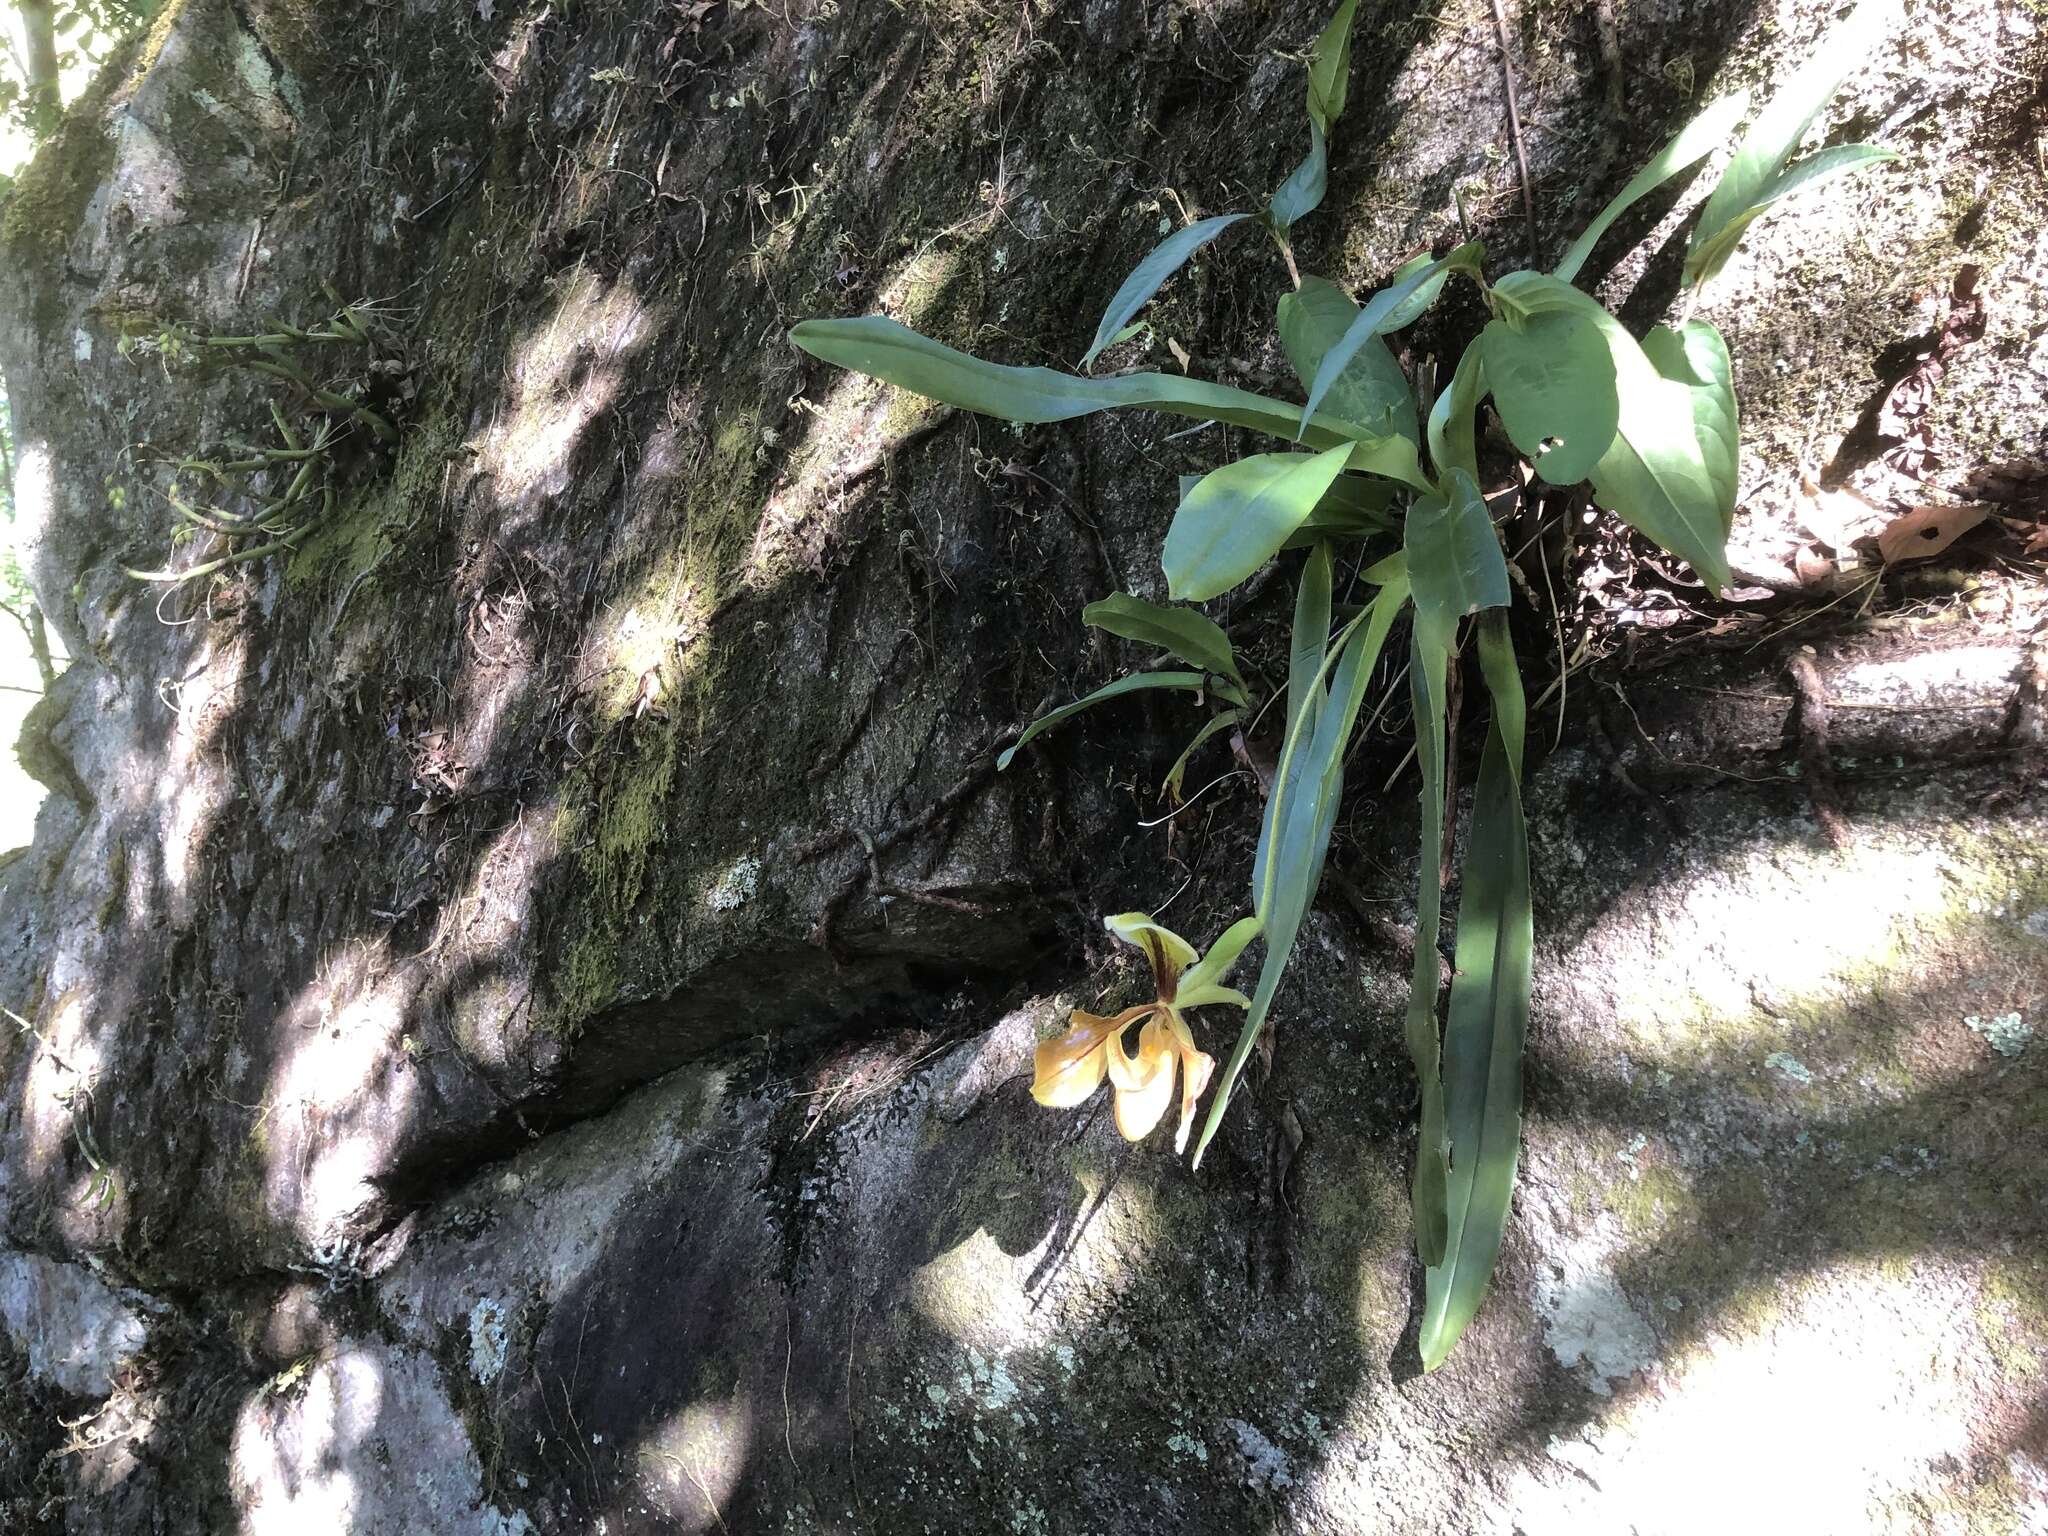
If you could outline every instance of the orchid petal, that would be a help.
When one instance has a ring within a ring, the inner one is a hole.
[[[1136,1017],[1140,1010],[1114,1017],[1101,1017],[1076,1009],[1072,1016],[1073,1027],[1061,1035],[1039,1043],[1035,1053],[1032,1095],[1040,1104],[1054,1108],[1072,1107],[1085,1101],[1101,1085],[1107,1070],[1106,1042]]]
[[[1122,1031],[1112,1034],[1106,1041],[1107,1073],[1114,1089],[1119,1092],[1142,1092],[1149,1088],[1154,1078],[1164,1070],[1170,1077],[1176,1054],[1170,1043],[1159,1039],[1153,1023],[1149,1022],[1140,1033],[1138,1051],[1134,1057],[1125,1050]],[[1152,1015],[1156,1005],[1147,1005],[1131,1013]]]
[[[1190,1004],[1189,991],[1202,989],[1225,978],[1251,940],[1260,934],[1262,922],[1256,915],[1239,920],[1225,931],[1215,942],[1205,956],[1185,971],[1181,979],[1181,1002]]]
[[[1172,1097],[1177,1055],[1170,1034],[1156,1015],[1141,1030],[1137,1064],[1147,1073],[1133,1089],[1119,1089],[1115,1094],[1115,1123],[1120,1134],[1128,1141],[1136,1142],[1150,1133],[1160,1122]]]
[[[1249,1010],[1251,1000],[1242,992],[1232,988],[1211,984],[1191,988],[1183,987],[1177,998],[1177,1007],[1188,1008],[1219,1004],[1225,1004]]]
[[[1215,1068],[1215,1059],[1208,1054],[1197,1050],[1182,1056],[1183,1086],[1181,1112],[1175,1138],[1175,1151],[1177,1155],[1185,1151],[1198,1101],[1210,1082]]]

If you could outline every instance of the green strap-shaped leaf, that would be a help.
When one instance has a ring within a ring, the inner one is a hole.
[[[1727,346],[1717,329],[1704,320],[1692,319],[1675,331],[1661,324],[1653,327],[1643,340],[1643,350],[1663,378],[1686,388],[1691,402],[1696,440],[1716,495],[1724,529],[1731,529],[1739,478],[1738,407],[1732,383],[1732,366]]]
[[[1573,485],[1585,479],[1612,445],[1620,416],[1616,369],[1601,323],[1586,309],[1554,307],[1523,315],[1511,311],[1488,322],[1480,335],[1486,378],[1507,434],[1545,480],[1555,485]]]
[[[1456,467],[1446,474],[1443,495],[1418,498],[1408,513],[1403,539],[1416,610],[1416,622],[1438,646],[1449,649],[1460,617],[1482,609],[1506,606],[1510,600],[1508,572],[1484,499],[1472,477]]]
[[[1311,736],[1325,698],[1321,677],[1327,655],[1333,603],[1334,566],[1328,545],[1317,545],[1303,565],[1292,619],[1288,679],[1287,724],[1290,737],[1298,724]]]
[[[1684,277],[1688,283],[1700,283],[1713,276],[1734,248],[1734,241],[1722,238],[1734,224],[1749,219],[1791,157],[1811,123],[1888,28],[1898,25],[1900,0],[1863,0],[1848,19],[1825,34],[1805,63],[1759,113],[1709,197],[1690,237]]]
[[[1326,410],[1375,435],[1394,433],[1419,443],[1414,397],[1406,376],[1383,341],[1368,337],[1326,393]],[[1323,359],[1357,317],[1358,307],[1340,288],[1321,277],[1304,275],[1300,288],[1279,298],[1276,327],[1289,363],[1305,389],[1310,388]]]
[[[1615,196],[1569,248],[1552,274],[1567,283],[1575,279],[1601,236],[1627,210],[1658,187],[1718,148],[1748,108],[1746,90],[1718,99],[1702,110]]]
[[[1318,885],[1342,789],[1344,752],[1388,632],[1409,598],[1406,576],[1396,564],[1383,572],[1389,578],[1375,601],[1339,634],[1322,666],[1331,691],[1310,732],[1305,717],[1289,730],[1266,807],[1271,853],[1263,868],[1264,908],[1255,887],[1255,914],[1261,918],[1267,947],[1258,983],[1244,1027],[1223,1072],[1195,1149],[1193,1164],[1196,1168],[1221,1124],[1233,1087],[1268,1015],[1304,917]]]
[[[1762,207],[1868,165],[1896,160],[1900,157],[1895,151],[1870,143],[1846,143],[1824,148],[1789,165],[1775,177],[1758,200],[1756,206]]]
[[[1157,671],[1136,674],[1119,679],[1084,697],[1054,710],[1031,723],[1014,744],[998,755],[997,762],[998,771],[1005,770],[1020,750],[1034,738],[1076,714],[1111,699],[1142,690],[1171,689],[1200,693],[1209,685],[1205,673],[1182,671]]]
[[[1897,159],[1896,153],[1871,144],[1844,144],[1823,149],[1785,168],[1749,208],[1728,221],[1716,234],[1687,255],[1686,281],[1701,284],[1718,274],[1736,250],[1752,223],[1780,199],[1866,165]]]
[[[1159,605],[1123,592],[1087,605],[1081,614],[1084,624],[1167,651],[1208,672],[1244,684],[1229,641],[1219,625],[1191,609]]]
[[[1323,396],[1332,388],[1367,341],[1389,327],[1387,318],[1440,274],[1453,270],[1476,272],[1484,250],[1481,242],[1468,242],[1374,295],[1325,354],[1317,370],[1301,418],[1304,435]]]
[[[1527,315],[1554,308],[1575,309],[1597,327],[1613,359],[1620,410],[1617,430],[1609,448],[1589,475],[1597,500],[1668,551],[1692,564],[1702,579],[1718,591],[1730,584],[1725,551],[1727,533],[1718,492],[1695,433],[1692,398],[1685,386],[1666,380],[1620,323],[1590,297],[1548,275],[1518,271],[1494,284],[1495,298]]]
[[[1319,454],[1265,454],[1242,459],[1204,476],[1182,500],[1169,529],[1161,557],[1171,597],[1199,602],[1218,595],[1244,580],[1275,555],[1307,517],[1344,468],[1349,450],[1341,445]]]
[[[1064,421],[1105,409],[1146,408],[1202,420],[1225,422],[1297,441],[1318,450],[1349,444],[1347,467],[1427,490],[1413,444],[1399,437],[1362,437],[1352,425],[1333,417],[1314,417],[1302,431],[1300,409],[1265,396],[1200,380],[1149,372],[1093,378],[1042,368],[994,364],[955,350],[882,316],[803,321],[789,332],[793,344],[823,361],[865,374],[953,406],[1006,420],[1032,423]]]
[[[1079,365],[1084,371],[1160,288],[1193,254],[1232,226],[1251,216],[1244,214],[1227,214],[1205,219],[1176,231],[1153,249],[1117,290],[1104,314],[1091,345]]]
[[[1283,235],[1293,223],[1319,206],[1325,195],[1327,179],[1327,137],[1344,110],[1348,94],[1351,34],[1358,0],[1344,0],[1311,49],[1307,91],[1307,107],[1311,136],[1310,152],[1275,193],[1266,216],[1275,231]]]
[[[1233,708],[1216,714],[1200,728],[1171,766],[1161,785],[1161,795],[1177,802],[1181,794],[1186,769],[1195,752],[1214,735],[1237,724],[1243,714],[1241,710]]]
[[[1427,426],[1430,455],[1440,478],[1454,467],[1477,479],[1475,412],[1488,392],[1481,342],[1476,337],[1462,355],[1450,383],[1431,407]]]
[[[1493,703],[1493,716],[1477,782],[1464,873],[1455,964],[1443,1049],[1444,1093],[1451,1149],[1446,1247],[1442,1260],[1427,1270],[1419,1346],[1425,1371],[1441,1364],[1483,1301],[1508,1217],[1519,1152],[1522,1062],[1530,999],[1533,940],[1526,829],[1519,792],[1526,708],[1504,614],[1488,613],[1478,625],[1480,663]]]
[[[1282,740],[1283,755],[1290,743],[1311,741],[1326,698],[1322,675],[1328,654],[1333,600],[1333,562],[1327,544],[1316,544],[1304,562],[1298,582],[1292,622],[1287,693]],[[1281,822],[1270,816],[1262,818],[1252,873],[1253,908],[1255,915],[1269,910],[1272,900],[1270,856]]]
[[[1440,1063],[1441,1047],[1436,1010],[1439,982],[1438,938],[1441,910],[1441,870],[1445,801],[1447,644],[1418,621],[1411,631],[1409,676],[1418,761],[1421,772],[1421,839],[1413,969],[1404,1033],[1418,1083],[1420,1136],[1411,1192],[1415,1246],[1425,1266],[1443,1262],[1448,1232],[1447,1196],[1449,1151]]]

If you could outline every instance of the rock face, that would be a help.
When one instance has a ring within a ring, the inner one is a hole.
[[[1145,791],[1194,723],[1165,703],[1085,718],[996,775],[991,750],[1040,708],[1139,660],[1079,631],[1079,604],[1116,587],[1152,595],[1174,476],[1225,451],[1146,417],[1026,430],[952,416],[803,362],[781,339],[804,316],[886,310],[954,342],[1020,361],[1077,356],[1114,284],[1180,209],[1241,207],[1300,154],[1299,50],[1322,18],[1255,7],[530,6],[185,1],[117,59],[5,206],[0,321],[33,578],[77,662],[32,722],[23,755],[52,787],[33,847],[1,867],[0,1526],[32,1532],[1126,1531],[2024,1530],[2048,1521],[2048,1044],[2048,884],[2037,582],[1979,582],[1844,632],[1782,608],[1736,635],[1657,644],[1667,610],[1623,614],[1631,661],[1579,674],[1529,789],[1540,942],[1522,1189],[1490,1303],[1446,1367],[1417,1376],[1405,1195],[1413,1100],[1398,1021],[1406,963],[1384,937],[1413,890],[1413,781],[1356,799],[1331,861],[1357,899],[1311,915],[1273,1054],[1199,1176],[1090,1111],[1044,1112],[1024,1092],[1037,1035],[1127,985],[1096,916],[1145,905],[1203,941],[1238,913],[1258,802],[1241,775],[1168,833]],[[1942,490],[2041,452],[2048,225],[2032,160],[2043,36],[2022,8],[1914,4],[1912,25],[1845,94],[1832,121],[1907,150],[1905,167],[1773,218],[1714,295],[1744,395],[1751,564],[1780,559],[1801,469],[1863,468],[1887,392],[1931,346],[1958,265],[1980,267],[1987,334],[1945,364],[1916,466]],[[1361,286],[1470,216],[1502,253],[1524,242],[1490,25],[1366,4],[1329,206],[1300,232],[1303,264]],[[1808,4],[1629,7],[1607,63],[1595,18],[1533,7],[1512,34],[1544,253],[1558,248],[1700,96],[1777,76],[1825,19]],[[335,452],[335,503],[294,550],[165,595],[122,572],[174,560],[167,495],[179,459],[258,436],[305,399],[244,367],[195,374],[137,340],[305,323],[366,300],[376,343],[323,364],[398,425]],[[1245,243],[1208,256],[1154,311],[1201,371],[1274,377],[1266,320],[1279,267]],[[1813,820],[1784,657],[1810,636],[1831,712],[1840,846]],[[1654,312],[1676,281],[1668,234],[1693,194],[1616,234],[1606,296]],[[1252,653],[1278,655],[1287,602],[1277,581],[1217,609]],[[1452,306],[1413,340],[1416,357],[1462,343],[1475,317]]]

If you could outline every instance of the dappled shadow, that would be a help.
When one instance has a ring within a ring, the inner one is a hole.
[[[1154,218],[1117,215],[1156,184],[1197,184],[1272,41],[1261,20],[1226,8],[1171,36],[1126,7],[1003,20],[975,87],[933,61],[961,46],[951,18],[852,5],[796,24],[753,8],[679,35],[690,69],[670,85],[654,28],[608,21],[536,31],[466,142],[494,141],[478,181],[422,151],[404,173],[413,208],[456,186],[419,330],[441,342],[402,500],[369,512],[388,549],[364,569],[310,569],[272,603],[197,758],[222,767],[222,821],[181,832],[190,910],[168,950],[132,913],[136,1000],[62,1036],[67,1049],[151,1016],[150,1045],[118,1068],[134,1089],[99,1135],[118,1168],[143,1168],[124,1148],[171,1147],[75,1247],[127,1235],[172,1284],[225,1273],[260,1289],[297,1263],[352,1281],[399,1219],[476,1170],[683,1064],[773,1033],[783,1048],[932,1015],[963,980],[1031,972],[1066,884],[1167,898],[1148,842],[1092,847],[1107,792],[1069,783],[1065,744],[1018,772],[1025,794],[905,841],[885,878],[1001,915],[995,924],[872,891],[856,839],[921,817],[1049,687],[1091,670],[1067,617],[1075,587],[1149,565],[1171,489],[1155,424],[1020,435],[977,421],[932,436],[890,396],[789,357],[780,331],[809,312],[882,308],[1016,362],[1079,353],[1100,298],[1154,235]],[[1149,1153],[1107,1160],[1101,1126],[1075,1149],[982,1126],[890,1156],[918,1162],[930,1205],[891,1214],[873,1186],[833,1193],[831,1160],[803,1148],[790,1111],[737,1162],[700,1165],[696,1191],[647,1189],[574,1282],[531,1315],[526,1373],[485,1411],[540,1444],[482,1445],[487,1496],[519,1504],[516,1465],[576,1513],[705,1528],[866,1504],[882,1490],[860,1474],[1012,1436],[1020,1381],[1045,1392],[1081,1369],[1123,1415],[1092,1462],[1055,1471],[1043,1497],[1110,1514],[1130,1506],[1125,1463],[1149,1453],[1143,1498],[1171,1493],[1158,1450],[1176,1437],[1245,1471],[1223,1518],[1284,1520],[1285,1497],[1259,1447],[1283,1441],[1300,1478],[1321,1466],[1315,1431],[1270,1421],[1226,1369],[1288,1381],[1320,1344],[1312,1410],[1331,1421],[1383,1389],[1348,1317],[1330,1335],[1217,1322],[1218,1307],[1272,1308],[1259,1251],[1272,1226],[1262,1131],[1237,1122],[1206,1194]],[[311,1512],[368,1528],[360,1462],[391,1429],[387,1366],[352,1348],[322,1362],[287,1411],[242,1381],[247,1444]],[[918,1319],[927,1442],[863,1412],[893,1354],[857,1337],[896,1314]],[[8,1198],[79,1209],[92,1172],[71,1124],[50,1120],[36,1189]],[[1102,101],[1065,99],[1059,50],[1084,43],[1125,48],[1133,65]],[[1397,1250],[1377,1214],[1342,1225],[1366,1316]],[[1003,1330],[1018,1299],[1062,1313],[1072,1358]],[[1373,101],[1410,63],[1406,47],[1361,50],[1358,98]],[[355,275],[376,292],[410,279],[410,244]],[[1400,1114],[1374,1122],[1375,1179],[1399,1162]],[[1372,160],[1362,124],[1337,147],[1340,186]],[[1130,127],[1132,158],[1063,162]],[[1277,173],[1299,152],[1292,127],[1255,146]],[[1116,514],[1099,546],[1060,499]],[[1019,1486],[960,1474],[955,1507]],[[978,463],[1024,461],[1053,499]],[[1586,1106],[1621,1123],[1629,1101],[1618,1083]],[[1925,1136],[1944,1136],[1948,1099],[1914,1110]],[[727,1379],[727,1340],[769,1340]],[[1652,1289],[1670,1277],[1647,1260],[1622,1283]],[[927,1385],[975,1404],[951,1424]],[[1748,17],[1730,6],[1705,66]],[[1650,113],[1630,126],[1646,149],[1665,129]],[[1241,302],[1225,280],[1194,306]],[[773,94],[806,78],[819,103]]]

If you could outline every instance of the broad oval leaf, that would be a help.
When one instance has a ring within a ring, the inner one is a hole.
[[[1117,680],[1080,699],[1051,711],[1030,724],[1014,743],[997,757],[997,771],[1005,770],[1021,748],[1037,736],[1076,714],[1103,702],[1134,692],[1156,689],[1172,689],[1200,693],[1208,686],[1204,672],[1157,671],[1135,674]]]
[[[1107,307],[1091,345],[1079,364],[1084,371],[1160,288],[1197,251],[1232,226],[1250,217],[1239,212],[1205,219],[1176,231],[1154,248],[1121,285]]]
[[[1451,1153],[1444,1258],[1428,1268],[1419,1347],[1425,1371],[1440,1366],[1484,1299],[1509,1213],[1519,1152],[1522,1063],[1530,1000],[1533,940],[1526,827],[1519,793],[1526,706],[1503,615],[1490,615],[1479,627],[1479,656],[1494,708],[1476,787],[1464,869],[1453,982],[1443,1043],[1444,1101]]]
[[[1320,451],[1343,443],[1351,449],[1347,467],[1427,489],[1412,443],[1397,437],[1361,437],[1354,426],[1331,417],[1314,417],[1303,431],[1298,407],[1232,387],[1154,372],[1091,378],[1043,368],[995,364],[955,350],[884,316],[802,321],[789,332],[792,343],[821,360],[960,408],[1006,420],[1033,423],[1065,421],[1098,411],[1126,408],[1151,409],[1206,421],[1220,421],[1295,440]]]
[[[1364,342],[1327,391],[1325,410],[1373,434],[1393,433],[1419,443],[1414,397],[1406,376],[1384,343],[1372,336]],[[1305,389],[1310,388],[1323,360],[1356,318],[1359,307],[1336,285],[1313,275],[1303,277],[1299,290],[1282,295],[1277,308],[1277,330],[1289,363]]]
[[[1477,479],[1475,412],[1488,391],[1481,338],[1474,338],[1462,355],[1450,383],[1431,407],[1427,427],[1430,455],[1440,478],[1455,468]]]
[[[1389,482],[1347,474],[1339,476],[1303,523],[1282,547],[1288,549],[1307,547],[1321,539],[1357,539],[1394,531],[1396,524],[1389,511],[1396,490]]]
[[[1698,284],[1712,276],[1734,248],[1734,240],[1723,238],[1736,223],[1750,219],[1812,122],[1888,28],[1899,23],[1900,0],[1864,0],[1845,22],[1827,31],[1805,63],[1762,109],[1711,193],[1689,240],[1684,280]]]
[[[1725,549],[1727,536],[1718,493],[1695,432],[1691,395],[1685,387],[1665,379],[1626,330],[1592,298],[1548,275],[1520,271],[1495,284],[1495,294],[1528,315],[1550,308],[1575,308],[1596,324],[1613,358],[1620,409],[1618,427],[1610,447],[1588,476],[1597,500],[1669,552],[1687,561],[1717,591],[1730,584]]]
[[[1243,683],[1229,640],[1221,628],[1205,616],[1187,608],[1158,605],[1129,594],[1117,593],[1086,606],[1081,614],[1084,624],[1169,652],[1207,672]]]
[[[1418,498],[1407,515],[1404,542],[1418,628],[1426,632],[1434,643],[1448,650],[1460,617],[1487,608],[1504,607],[1510,602],[1509,579],[1504,558],[1483,497],[1474,481],[1463,470],[1454,468],[1445,475],[1444,495]]]
[[[1347,101],[1351,54],[1351,37],[1358,0],[1343,0],[1312,48],[1308,82],[1308,113],[1327,132],[1344,112]]]
[[[1379,323],[1379,334],[1390,334],[1414,322],[1434,303],[1448,278],[1448,270],[1438,270],[1428,277],[1420,288],[1392,307]],[[1425,250],[1402,264],[1389,277],[1389,285],[1399,284],[1431,265],[1433,257]]]
[[[1739,426],[1738,407],[1732,383],[1732,366],[1727,346],[1717,329],[1704,320],[1692,319],[1676,331],[1659,324],[1643,338],[1643,350],[1663,378],[1686,388],[1691,402],[1696,440],[1714,490],[1725,530],[1731,529],[1739,478]]]
[[[1229,464],[1203,477],[1182,500],[1167,535],[1161,558],[1171,597],[1199,602],[1220,594],[1244,580],[1275,555],[1306,518],[1345,467],[1350,449],[1342,445],[1318,454],[1284,453],[1257,455]]]
[[[1476,271],[1484,246],[1478,242],[1469,242],[1375,294],[1325,354],[1315,376],[1301,418],[1305,430],[1325,393],[1331,388],[1366,341],[1388,328],[1388,317],[1442,273],[1453,270]]]
[[[1569,486],[1585,479],[1613,443],[1620,413],[1615,363],[1601,325],[1586,309],[1545,308],[1524,316],[1496,318],[1480,334],[1486,378],[1508,436],[1547,482]]]
[[[1698,114],[1609,203],[1572,244],[1552,274],[1562,281],[1573,281],[1605,231],[1633,205],[1675,175],[1689,168],[1717,148],[1726,138],[1747,109],[1749,98],[1747,90],[1716,100]]]
[[[1266,217],[1273,229],[1284,236],[1292,224],[1318,208],[1326,196],[1328,163],[1326,133],[1319,124],[1310,120],[1311,145],[1308,152],[1276,190],[1269,202]]]

